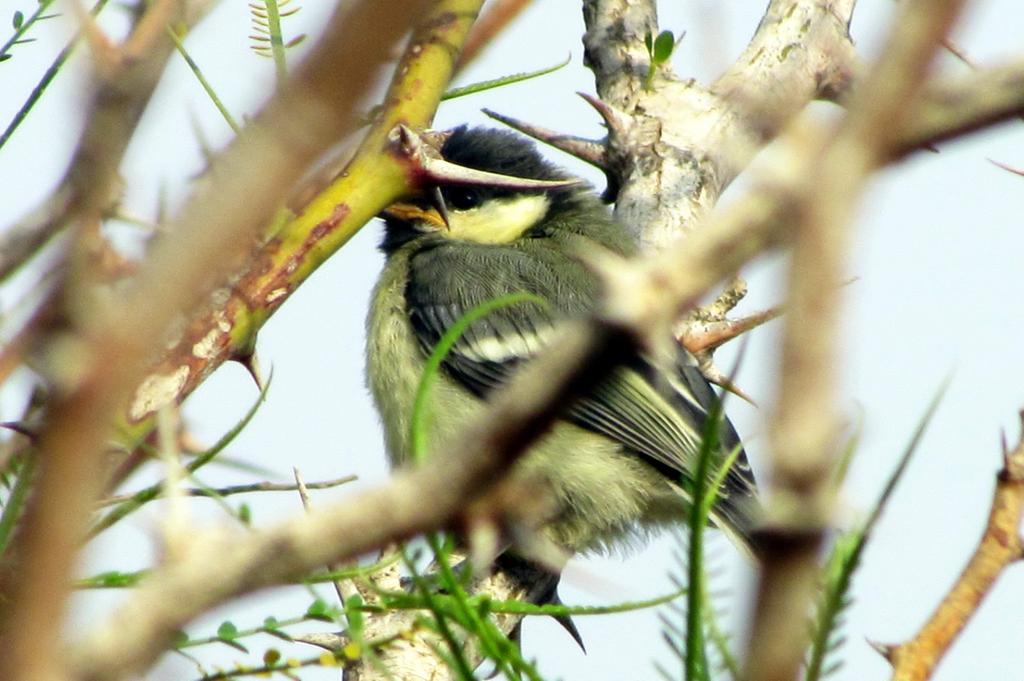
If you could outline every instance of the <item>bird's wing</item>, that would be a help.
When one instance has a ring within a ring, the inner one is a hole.
[[[596,280],[578,261],[554,249],[540,246],[482,246],[441,242],[412,255],[407,295],[411,323],[425,352],[430,352],[445,332],[470,310],[500,296],[523,291],[547,300],[548,306],[523,301],[498,309],[470,325],[443,363],[449,374],[481,397],[505,382],[514,368],[544,348],[560,318],[584,314],[590,310],[599,296]],[[589,395],[582,397],[566,412],[570,421],[624,444],[675,481],[687,480],[694,469],[707,413],[718,398],[682,348],[675,371],[658,371],[652,363],[640,358],[618,369]],[[746,532],[750,513],[743,506],[756,493],[753,478],[742,450],[722,486],[718,507],[729,525]],[[722,419],[719,460],[741,443],[729,422]]]
[[[598,295],[598,286],[593,276],[576,261],[550,248],[484,245],[442,241],[422,249],[411,257],[406,294],[411,322],[424,352],[430,352],[444,334],[461,318],[476,307],[502,296],[514,293],[530,293],[546,302],[522,301],[498,309],[471,324],[458,340],[444,362],[445,368],[471,391],[482,396],[505,381],[519,363],[533,356],[545,346],[554,331],[558,319],[587,313]]]

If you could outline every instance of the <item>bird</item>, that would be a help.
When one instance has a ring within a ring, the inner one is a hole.
[[[585,253],[599,250],[630,258],[638,253],[637,242],[590,186],[543,158],[532,141],[510,131],[462,126],[449,132],[439,151],[445,161],[469,168],[542,182],[533,187],[443,182],[421,196],[398,202],[383,212],[384,235],[379,247],[386,261],[372,295],[367,323],[367,383],[381,417],[388,456],[394,467],[410,461],[410,423],[415,396],[428,357],[439,341],[467,312],[501,296],[523,292],[530,297],[498,308],[471,323],[445,357],[433,388],[429,442],[453,442],[468,423],[483,416],[486,399],[553,339],[560,322],[592,315],[601,303],[601,281],[585,262]],[[665,363],[638,352],[588,393],[579,397],[517,463],[514,474],[547,490],[555,510],[542,529],[545,538],[570,553],[606,553],[642,544],[656,530],[684,522],[706,421],[719,399],[689,353],[671,338],[676,357]],[[756,483],[736,430],[724,416],[718,427],[718,449],[712,453],[712,471],[732,455],[736,457],[724,476],[708,518],[747,555],[753,555],[752,535],[759,515]]]

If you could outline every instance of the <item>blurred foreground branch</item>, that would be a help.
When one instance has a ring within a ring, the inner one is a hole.
[[[809,612],[818,582],[820,553],[832,515],[832,471],[836,457],[840,421],[836,393],[840,295],[847,254],[848,228],[859,195],[869,175],[888,158],[901,128],[912,116],[933,56],[963,8],[963,1],[909,0],[900,4],[878,61],[854,91],[846,116],[834,129],[816,131],[819,136],[804,136],[804,141],[812,150],[808,165],[793,163],[803,185],[791,216],[797,221],[789,280],[788,306],[783,343],[780,392],[771,431],[771,471],[760,581],[746,664],[748,679],[759,681],[788,681],[797,677],[808,641],[808,628],[799,613]]]

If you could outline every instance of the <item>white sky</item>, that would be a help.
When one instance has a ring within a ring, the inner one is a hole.
[[[863,433],[838,520],[848,526],[870,507],[922,413],[943,379],[952,374],[952,387],[874,538],[855,584],[856,602],[849,613],[840,679],[887,679],[888,667],[864,641],[899,642],[915,631],[964,564],[984,524],[998,460],[1000,430],[1017,437],[1016,411],[1024,406],[1024,369],[1021,266],[1024,261],[1024,180],[994,167],[987,158],[1024,166],[1024,125],[1016,122],[909,160],[879,175],[864,200],[854,230],[850,275],[859,278],[846,292],[842,404],[850,422],[863,420]],[[258,353],[265,368],[274,368],[274,386],[258,418],[230,450],[288,477],[293,464],[311,481],[356,472],[365,486],[386,476],[379,426],[361,377],[366,300],[382,261],[374,248],[381,229],[372,223],[326,265],[277,313],[260,335]],[[595,89],[582,63],[582,22],[577,2],[538,1],[462,78],[463,83],[551,65],[572,54],[572,64],[549,77],[445,104],[436,127],[486,122],[478,109],[486,107],[552,128],[600,137],[598,119],[573,92]],[[161,185],[173,201],[187,194],[187,180],[202,168],[191,120],[197,121],[215,147],[224,144],[231,133],[178,58],[151,104],[124,166],[128,207],[152,217]],[[656,678],[651,659],[676,669],[662,641],[655,611],[578,619],[590,653],[584,656],[553,622],[532,619],[525,627],[524,648],[549,679]],[[0,230],[52,190],[70,156],[81,122],[84,50],[0,155]],[[245,2],[224,0],[186,44],[235,117],[256,111],[273,80],[272,63],[250,53]],[[938,679],[1024,678],[1020,641],[1024,639],[1024,568],[1011,569],[938,672]],[[738,54],[755,27],[766,3],[740,0],[662,2],[662,27],[687,35],[674,59],[678,73],[707,80]],[[568,572],[561,594],[567,603],[615,602],[666,593],[673,541],[665,537],[632,556],[579,560]],[[976,2],[956,40],[981,63],[992,64],[1019,53],[1024,7],[1016,0]],[[186,405],[197,435],[210,442],[237,420],[257,394],[241,368],[229,365],[216,373]],[[34,33],[39,42],[20,46],[0,68],[0,123],[5,126],[65,40],[67,24],[55,20]],[[156,509],[139,513],[113,538],[91,552],[84,572],[141,567],[150,559]],[[772,404],[778,324],[754,332],[738,382],[763,405]],[[228,616],[241,628],[271,612],[280,618],[300,613],[307,599],[275,594],[249,598],[243,607],[204,618],[188,630],[198,636],[211,633]],[[751,577],[723,541],[712,540],[725,570],[712,584],[730,592],[730,617],[743,621]],[[781,258],[748,267],[751,294],[743,309],[755,311],[782,299]],[[862,0],[855,19],[853,35],[866,56],[876,49],[892,7],[890,0]],[[733,399],[730,410],[757,470],[765,470],[764,414]],[[288,33],[315,32],[333,3],[307,0],[304,9],[284,26]],[[254,518],[261,524],[299,510],[296,496],[280,494],[257,501]],[[78,624],[85,626],[116,593],[78,599]],[[189,678],[189,663],[175,659],[161,666],[153,678]],[[36,0],[0,0],[0,22],[17,10],[32,11]],[[245,473],[222,470],[203,478],[210,485],[251,480]],[[196,516],[224,521],[216,509],[200,502]],[[0,305],[9,313],[16,292],[0,289]],[[9,419],[16,397],[9,389],[0,404]],[[123,26],[114,8],[104,22],[116,32]],[[229,664],[241,656],[225,648],[216,658]],[[345,490],[315,494],[314,501],[344,496]],[[335,678],[330,672],[303,673],[303,678]],[[955,73],[965,69],[947,58],[942,65]],[[277,642],[252,641],[255,652]],[[557,162],[570,164],[568,157],[551,151]],[[732,351],[720,356],[728,367]]]

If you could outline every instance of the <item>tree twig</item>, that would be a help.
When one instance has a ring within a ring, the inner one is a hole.
[[[298,485],[294,483],[275,483],[267,481],[253,483],[216,488],[187,488],[180,490],[182,495],[194,497],[224,497],[241,494],[268,492],[293,492],[298,490]],[[307,489],[327,489],[344,485],[356,480],[358,476],[348,475],[334,479],[322,481],[303,483]],[[96,506],[105,507],[117,504],[134,499],[134,494],[123,494],[104,498]]]
[[[1024,60],[1019,59],[1005,65],[978,70],[962,76],[942,78],[934,80],[921,95],[922,100],[913,120],[907,122],[890,150],[894,161],[915,151],[989,127],[997,123],[1020,117],[1024,112]]]
[[[108,45],[94,60],[101,82],[90,103],[85,127],[67,170],[54,192],[17,223],[5,229],[0,244],[0,281],[5,279],[62,229],[84,215],[98,215],[101,210],[115,201],[118,167],[173,48],[169,42],[157,35],[172,20],[184,19],[187,26],[192,26],[204,16],[213,2],[192,3],[188,12],[184,12],[184,3],[162,2],[146,13],[124,44],[118,47],[111,46],[90,15],[82,11],[83,33],[92,37],[94,43]]]
[[[1024,411],[1021,415],[1022,432],[1020,440],[1013,451],[1003,451],[1003,465],[997,476],[989,517],[982,537],[973,555],[954,585],[929,619],[913,639],[899,645],[885,648],[885,654],[893,665],[892,681],[923,681],[931,677],[936,667],[976,612],[1000,575],[1009,567],[1024,558],[1024,544],[1021,537],[1021,522],[1024,517]]]
[[[300,499],[304,509],[308,512],[312,507],[311,501],[308,492],[309,486],[304,480],[300,471],[297,467],[293,467],[293,473],[295,481],[295,489],[299,493]],[[333,585],[341,606],[344,607],[347,598],[358,593],[352,580],[334,580]],[[343,564],[337,563],[328,565],[328,569],[332,571],[338,571],[344,568]]]

